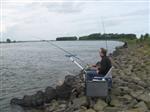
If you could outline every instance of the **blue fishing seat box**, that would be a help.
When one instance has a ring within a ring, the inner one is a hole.
[[[93,80],[87,80],[89,79],[85,78],[85,92],[87,96],[94,97],[107,97],[109,94],[109,90],[111,90],[112,86],[112,75],[111,71],[112,73],[112,69],[111,67],[107,74],[103,77],[94,77]]]
[[[96,80],[90,81],[86,81],[86,95],[92,97],[107,97],[108,93],[108,84],[106,80],[104,79],[100,80]]]

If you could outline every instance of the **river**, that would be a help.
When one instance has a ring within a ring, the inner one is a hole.
[[[0,87],[0,112],[25,112],[27,111],[19,107],[12,107],[9,103],[12,97],[23,97],[23,95],[27,95],[32,94],[39,90],[43,90],[48,86],[56,86],[59,80],[63,80],[65,76],[71,74],[71,75],[75,75],[79,73],[80,69],[66,57],[65,58],[66,53],[65,53],[59,49],[51,45],[51,43],[45,42],[26,42],[22,43],[12,43],[8,44],[6,43],[0,44]],[[87,63],[90,64],[96,63],[100,58],[98,52],[99,48],[104,47],[105,49],[106,45],[106,41],[53,41],[53,43],[74,54],[75,54]],[[111,53],[115,50],[115,47],[120,46],[124,43],[116,41],[107,41],[108,47],[108,52]],[[77,60],[80,64],[84,64],[83,63]]]

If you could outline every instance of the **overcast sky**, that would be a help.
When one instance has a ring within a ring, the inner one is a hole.
[[[7,0],[2,0],[1,5],[1,25],[0,32],[3,33],[1,40],[5,40],[6,38],[10,38],[13,40],[33,40],[48,39],[52,40],[57,37],[64,36],[81,36],[86,35],[97,32],[104,33],[104,29],[102,26],[102,20],[105,27],[105,33],[134,33],[138,35],[146,33],[150,33],[150,28],[149,30],[150,22],[150,2],[147,0],[132,0],[128,1],[124,0],[117,0],[97,1],[93,2],[88,0],[82,0],[83,2],[75,0],[71,2],[68,2],[64,0],[60,0],[56,2],[45,0],[45,2],[33,2],[33,0]]]

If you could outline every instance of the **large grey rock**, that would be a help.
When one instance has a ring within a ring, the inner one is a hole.
[[[88,109],[84,112],[96,112],[96,111],[92,109]]]
[[[94,110],[98,111],[102,111],[107,105],[103,100],[99,99],[98,100],[94,106],[94,108],[93,106]]]
[[[66,108],[66,104],[60,104],[54,112],[65,112]]]
[[[56,95],[58,96],[55,96],[59,99],[66,99],[70,98],[72,91],[74,87],[77,83],[76,82],[76,77],[71,75],[67,75],[69,76],[66,76],[64,82],[61,86],[57,86],[56,89]]]
[[[150,109],[150,93],[146,92],[145,93],[141,95],[138,97],[136,98],[143,101],[144,101],[149,109]]]
[[[36,107],[44,105],[44,92],[40,91],[39,91],[35,94],[30,96],[31,100],[31,107]],[[24,98],[23,97],[24,102],[26,102]],[[30,105],[29,104],[29,106],[30,106]]]
[[[144,91],[145,89],[145,88],[139,85],[135,84],[131,84],[127,86],[129,87],[133,90],[136,91],[140,91],[138,90]]]
[[[87,100],[88,99],[84,96],[81,97],[77,98],[76,98],[72,101],[73,103],[72,107],[75,109],[78,109],[82,106],[87,106],[88,105]]]
[[[143,102],[144,101],[140,102],[136,105],[133,107],[137,108],[143,112],[149,111],[148,110],[148,109],[145,103]]]
[[[46,109],[45,111],[48,112],[53,112],[58,109],[59,105],[59,104],[56,100],[52,100],[52,101]]]
[[[122,96],[123,100],[127,100],[128,101],[132,100],[132,97],[130,95],[126,94],[127,95]]]
[[[32,104],[32,96],[26,95],[23,97],[23,105],[21,106],[30,107]],[[33,103],[34,105],[35,100]]]
[[[79,81],[81,80],[77,79],[77,77],[69,75],[67,77],[66,75],[64,82],[61,86],[57,86],[56,89],[55,89],[51,87],[47,87],[45,91],[46,92],[39,91],[35,94],[31,95],[25,95],[22,99],[14,98],[12,99],[10,103],[13,104],[19,105],[27,107],[34,107],[41,106],[45,103],[47,103],[51,102],[52,99],[63,99],[68,100],[70,97],[72,93],[72,91],[75,87],[79,87],[80,89],[80,85]]]
[[[45,90],[44,98],[46,103],[52,102],[51,101],[51,100],[56,98],[56,90],[55,89],[51,87],[47,87]]]
[[[131,109],[123,111],[124,112],[144,112],[142,111],[138,108],[134,109]]]
[[[120,90],[122,94],[126,94],[130,93],[130,89],[127,87],[118,87]]]
[[[131,89],[127,87],[123,87],[122,84],[120,85],[117,84],[115,88],[114,86],[112,89],[112,92],[110,92],[114,95],[118,96],[122,96],[126,94],[129,94],[131,91]]]
[[[84,112],[88,109],[86,107],[82,106],[81,107],[79,110],[72,111],[75,112]]]
[[[71,75],[67,75],[65,78],[64,83],[65,84],[69,86],[73,86],[74,85],[76,81],[76,77]]]
[[[23,100],[18,98],[13,98],[12,100],[11,98],[10,104],[17,105],[23,105]]]
[[[132,97],[138,99],[138,98],[142,93],[143,95],[143,91],[139,90],[140,91],[131,91],[130,94]]]
[[[112,97],[111,105],[117,107],[119,107],[123,105],[121,101],[119,101],[117,97]]]
[[[70,98],[70,96],[72,92],[72,87],[68,85],[64,84],[61,86],[57,86],[56,89],[56,95],[57,99],[61,99],[66,100],[69,98]]]
[[[20,105],[20,106],[29,107],[35,107],[40,106],[44,104],[44,95],[42,91],[38,91],[36,94],[32,95],[26,95],[22,98],[24,99],[13,98],[11,101],[11,104]]]
[[[106,107],[104,110],[104,112],[119,112],[123,109],[121,109],[117,107]]]
[[[36,104],[35,102],[36,105],[34,106],[40,106],[44,105],[44,92],[40,91],[38,91],[35,95],[35,100]],[[32,99],[32,101],[33,101],[33,100]]]

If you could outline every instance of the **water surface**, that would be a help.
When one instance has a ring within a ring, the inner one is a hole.
[[[28,94],[32,94],[39,90],[43,90],[48,86],[56,86],[56,85],[59,80],[63,80],[65,76],[71,74],[71,75],[75,75],[79,73],[80,69],[66,57],[65,58],[66,53],[48,43],[49,42],[29,42],[27,43],[18,43],[4,44],[0,44],[0,83],[1,88],[0,89],[0,112],[22,112],[26,111],[20,108],[12,107],[9,105],[10,99],[14,97],[23,97],[23,95]],[[95,63],[100,59],[99,56],[98,51],[100,47],[106,47],[105,42],[106,41],[54,41],[53,43],[57,45],[74,54],[78,55],[81,59],[90,64]],[[108,41],[108,51],[109,53],[114,51],[116,46],[120,46],[124,43],[113,41]]]

